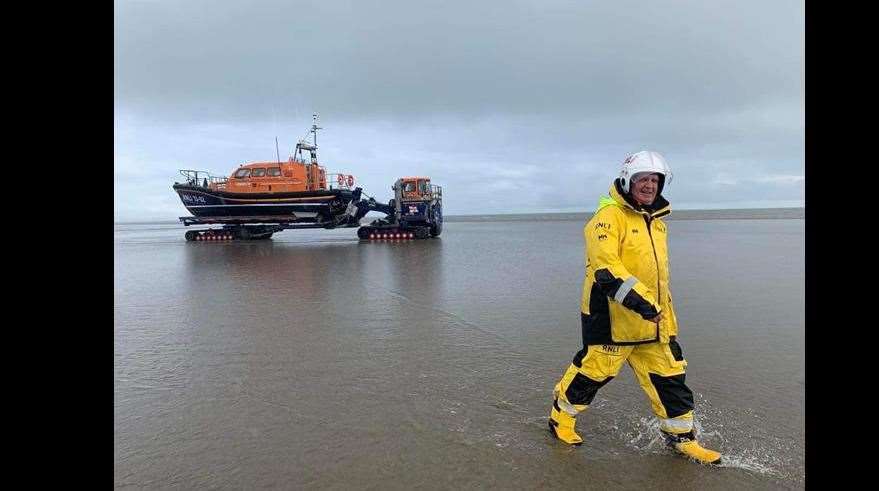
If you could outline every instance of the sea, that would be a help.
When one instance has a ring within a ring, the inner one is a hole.
[[[600,391],[576,424],[585,444],[572,448],[553,438],[547,427],[553,388],[581,346],[579,307],[584,270],[583,226],[590,213],[465,216],[447,216],[440,238],[359,242],[355,229],[286,230],[262,241],[187,242],[179,221],[114,224],[114,486],[120,489],[802,489],[805,485],[805,214],[804,208],[749,210],[681,210],[667,218],[670,268],[683,353],[688,362],[686,382],[694,392],[699,441],[723,454],[722,466],[705,466],[686,460],[665,446],[647,399],[628,366]]]

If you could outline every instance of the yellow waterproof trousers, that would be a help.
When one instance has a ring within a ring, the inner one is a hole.
[[[653,411],[659,420],[661,429],[672,434],[685,434],[693,429],[693,392],[685,385],[685,367],[688,365],[675,338],[668,343],[658,342],[628,346],[616,345],[589,345],[578,353],[554,390],[554,409],[572,418],[587,408],[594,398],[597,390],[618,374],[624,362],[628,362],[632,368],[640,385],[650,400]]]

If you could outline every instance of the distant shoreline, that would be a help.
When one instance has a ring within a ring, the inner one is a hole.
[[[805,219],[805,207],[798,208],[774,208],[740,209],[683,210],[674,210],[665,220],[739,220],[748,219],[752,220],[769,219]],[[539,216],[541,220],[554,221],[585,220],[593,215],[594,211],[585,211],[581,212],[549,213],[509,214],[487,215],[446,215],[445,220],[449,222],[502,221],[509,221],[532,220]]]
[[[684,210],[673,210],[666,220],[749,220],[772,219],[805,219],[805,207],[796,208],[770,208],[736,209]],[[445,215],[444,220],[450,222],[485,222],[522,221],[538,219],[548,221],[568,221],[583,220],[592,216],[593,211],[583,211],[581,212],[565,212],[510,214],[464,215]],[[124,221],[114,221],[114,225],[180,224],[180,221],[176,220]]]

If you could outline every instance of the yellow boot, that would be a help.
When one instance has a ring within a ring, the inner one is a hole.
[[[690,432],[677,435],[662,431],[666,436],[667,442],[670,446],[680,453],[702,464],[721,464],[721,453],[702,447],[695,438],[695,432],[691,430]]]
[[[553,403],[553,408],[548,422],[549,428],[557,438],[570,445],[579,445],[583,443],[582,439],[574,430],[576,421],[574,417],[563,411],[559,407],[556,399]]]

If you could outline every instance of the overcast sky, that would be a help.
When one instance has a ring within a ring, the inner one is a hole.
[[[427,175],[444,188],[445,214],[480,214],[594,210],[600,195],[606,193],[626,154],[647,148],[665,154],[675,176],[664,193],[675,209],[804,206],[805,65],[804,1],[713,1],[397,0],[262,0],[116,0],[115,5],[115,217],[117,221],[172,220],[188,214],[171,188],[179,169],[200,169],[226,176],[241,163],[276,159],[275,136],[284,159],[310,126],[312,113],[319,113],[318,157],[328,171],[353,174],[366,193],[386,202],[391,196],[390,185],[401,175]]]

